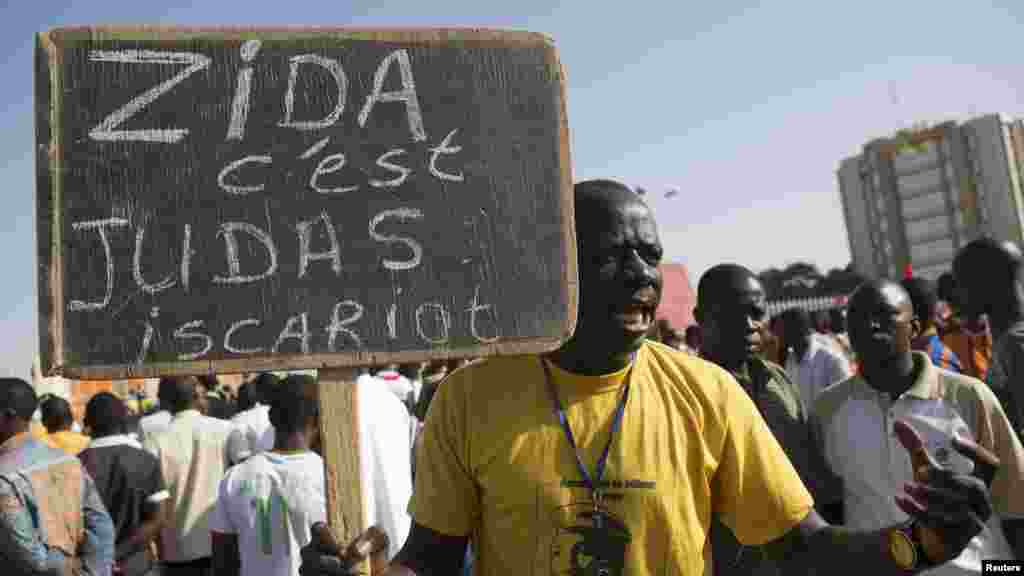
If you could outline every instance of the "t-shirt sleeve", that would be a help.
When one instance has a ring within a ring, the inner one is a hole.
[[[714,510],[722,523],[729,527],[739,541],[745,545],[760,546],[784,536],[810,512],[814,503],[810,494],[748,395],[744,392],[730,375],[722,372],[717,387],[722,391],[718,416],[725,431],[719,462],[713,481],[712,489]]]
[[[463,370],[448,378],[435,394],[426,417],[420,446],[417,451],[415,484],[408,510],[416,523],[446,535],[464,536],[470,533],[479,514],[480,498],[478,486],[474,479],[466,440],[472,432],[467,425],[467,396],[470,390],[465,379],[473,370]]]
[[[976,412],[978,419],[974,432],[978,443],[994,453],[1000,459],[1000,466],[993,480],[990,491],[995,512],[1003,518],[1024,519],[1024,449],[1018,437],[1014,432],[1005,412],[993,392],[985,385],[978,383],[976,388],[981,409]]]
[[[237,534],[238,530],[233,524],[230,517],[229,508],[231,499],[229,493],[230,475],[224,477],[219,484],[217,501],[209,517],[209,528],[212,532],[216,532],[226,534]]]

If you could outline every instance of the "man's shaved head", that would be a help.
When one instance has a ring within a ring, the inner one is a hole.
[[[586,239],[605,230],[610,218],[614,218],[617,213],[616,207],[631,204],[637,204],[647,207],[643,199],[626,185],[612,180],[602,179],[596,179],[578,182],[574,188],[575,216],[577,231],[581,238]]]
[[[879,302],[884,301],[897,307],[901,310],[913,314],[913,307],[912,300],[904,288],[898,283],[885,279],[866,282],[858,287],[850,297],[848,307],[848,314],[857,311],[861,311],[864,306],[872,306]]]
[[[757,279],[756,275],[750,270],[737,264],[726,263],[714,266],[706,271],[698,281],[698,306],[703,308],[715,303],[719,303],[726,299],[734,299],[737,292],[745,291],[750,279]]]
[[[1019,247],[1012,243],[998,241],[990,237],[983,237],[969,243],[958,252],[953,263],[954,282],[957,292],[957,301],[962,312],[969,318],[975,318],[983,314],[990,314],[1007,309],[1011,301],[1017,298],[1021,269],[1024,258]]]
[[[703,274],[698,283],[698,303],[694,313],[702,332],[701,346],[703,355],[728,370],[737,370],[761,350],[761,332],[765,318],[765,292],[756,275],[745,267],[731,263],[715,265]]]

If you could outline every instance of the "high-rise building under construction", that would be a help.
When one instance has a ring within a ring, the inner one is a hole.
[[[961,123],[949,122],[925,129],[899,131],[895,137],[874,140],[863,146],[863,154],[843,160],[837,174],[854,269],[871,278],[887,277],[898,280],[909,267],[914,275],[934,278],[950,268],[956,251],[971,240],[982,235],[1020,243],[1024,240],[1024,122],[999,115],[988,115]]]

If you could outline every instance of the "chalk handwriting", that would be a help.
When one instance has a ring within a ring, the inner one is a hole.
[[[391,340],[397,340],[397,304],[391,304],[388,309],[386,320],[388,332],[388,338]]]
[[[197,253],[191,247],[191,224],[185,224],[184,229],[183,246],[181,266],[181,284],[184,292],[188,293],[189,289],[190,271],[191,258]]]
[[[163,129],[115,130],[120,125],[190,76],[208,67],[211,62],[210,58],[202,54],[177,52],[164,52],[145,50],[129,50],[113,51],[95,50],[90,52],[90,60],[96,62],[108,62],[132,64],[186,64],[190,65],[171,78],[161,83],[135,98],[109,115],[88,133],[91,139],[98,141],[139,141],[165,143],[177,143],[190,132],[186,129]]]
[[[322,194],[334,194],[350,192],[358,189],[359,185],[353,186],[344,186],[331,188],[320,186],[318,181],[320,177],[341,170],[345,164],[345,155],[341,153],[336,153],[324,157],[319,163],[311,176],[309,184],[310,188]]]
[[[231,343],[231,339],[235,332],[240,329],[247,326],[258,326],[262,323],[258,319],[250,318],[233,323],[226,332],[224,338],[224,349],[229,352],[237,354],[254,354],[262,352],[262,348],[243,349],[234,347]]]
[[[186,323],[178,328],[174,333],[174,338],[181,340],[185,339],[200,340],[203,342],[202,348],[195,352],[179,354],[178,359],[182,361],[188,361],[197,359],[202,357],[209,353],[214,344],[213,339],[205,333],[192,331],[204,327],[204,320],[195,320]]]
[[[278,265],[278,253],[271,237],[265,232],[254,225],[244,222],[226,222],[221,225],[217,237],[224,237],[229,271],[229,276],[225,277],[219,275],[214,277],[213,281],[222,284],[240,284],[254,282],[271,276],[276,273]],[[237,231],[246,232],[261,242],[269,255],[269,263],[267,268],[262,274],[245,276],[241,275],[237,239],[235,235]]]
[[[330,323],[327,328],[327,332],[329,337],[328,344],[328,352],[336,352],[336,343],[338,335],[343,335],[347,337],[355,344],[356,348],[362,348],[363,345],[362,340],[357,333],[348,327],[362,318],[364,311],[363,306],[354,300],[346,300],[336,303],[332,311]],[[345,318],[341,318],[341,310],[346,307],[352,309],[352,313]]]
[[[497,334],[492,337],[482,337],[477,327],[477,313],[486,311],[490,313],[496,327],[497,323],[494,316],[493,305],[489,304],[483,305],[479,303],[479,298],[480,286],[476,285],[472,302],[466,310],[470,315],[470,330],[473,337],[479,342],[486,344],[495,342],[501,337]]]
[[[312,158],[326,147],[330,141],[330,137],[325,137],[318,141],[312,146],[300,155],[298,158],[303,160]]]
[[[285,95],[285,118],[278,125],[305,131],[320,129],[333,125],[340,117],[344,109],[347,96],[347,78],[340,64],[335,60],[315,54],[304,54],[290,58],[290,71],[288,85]],[[318,65],[327,70],[334,79],[338,89],[336,106],[327,116],[320,120],[310,121],[293,121],[295,94],[295,88],[300,64],[313,64]]]
[[[300,349],[302,354],[308,354],[310,350],[310,333],[308,323],[308,314],[304,312],[298,315],[293,316],[288,320],[284,328],[279,335],[273,347],[273,352],[277,353],[282,345],[285,341],[295,339],[299,340],[301,346]]]
[[[250,105],[251,80],[254,68],[248,66],[241,69],[237,76],[236,90],[231,109],[232,113],[226,140],[241,140],[243,137]],[[244,62],[249,63],[254,59],[261,46],[261,40],[253,39],[245,42],[241,48],[241,57]]]
[[[430,344],[438,345],[447,343],[449,338],[450,318],[447,310],[440,303],[423,303],[416,309],[415,314],[416,327],[418,335],[426,342]],[[431,311],[436,315],[437,323],[441,330],[441,335],[433,337],[427,335],[423,326],[423,316],[427,311]]]
[[[85,230],[97,230],[104,252],[106,271],[106,278],[105,293],[103,299],[97,302],[87,302],[79,300],[71,300],[68,305],[69,311],[102,310],[109,305],[113,293],[114,281],[114,262],[111,251],[110,241],[106,230],[111,227],[122,227],[128,225],[128,220],[121,218],[108,218],[106,219],[78,222],[72,224],[72,229],[76,231]]]
[[[389,188],[401,186],[412,172],[411,170],[405,167],[389,162],[390,158],[407,153],[404,149],[398,148],[389,151],[379,157],[376,163],[377,166],[394,172],[399,175],[389,180],[382,180],[372,179],[368,182],[372,187],[379,188]]]
[[[268,155],[260,155],[258,156],[248,156],[232,162],[225,166],[218,175],[217,181],[222,190],[230,194],[240,196],[255,192],[259,192],[265,189],[265,185],[261,184],[251,185],[228,184],[226,181],[228,176],[237,169],[251,163],[257,163],[267,165],[272,164],[272,157]]]
[[[410,130],[414,141],[421,141],[427,138],[423,123],[422,114],[415,86],[410,59],[407,50],[395,50],[383,60],[376,71],[374,76],[373,89],[358,116],[358,123],[360,127],[364,127],[373,108],[378,102],[400,102],[405,103]],[[392,64],[397,62],[401,79],[402,89],[397,91],[383,92],[383,85]]]
[[[454,174],[446,173],[437,168],[436,164],[439,157],[443,154],[453,154],[462,150],[461,146],[451,146],[450,141],[454,136],[457,129],[453,129],[443,140],[437,147],[431,148],[431,155],[429,165],[430,173],[439,179],[446,181],[458,182],[462,182],[464,178],[462,173]]]
[[[132,268],[133,276],[139,288],[144,292],[148,294],[155,294],[174,286],[176,282],[173,277],[173,272],[168,274],[164,279],[155,284],[148,283],[144,278],[141,269],[141,256],[145,233],[145,226],[139,226],[136,233],[136,241]]]
[[[297,224],[296,228],[299,238],[299,268],[298,277],[303,278],[306,274],[310,262],[314,261],[327,260],[331,261],[331,268],[337,276],[342,272],[341,251],[335,228],[328,214],[325,209],[318,220],[322,222],[331,247],[327,252],[311,252],[312,230],[316,221],[304,221]]]
[[[420,220],[424,217],[421,210],[410,208],[398,208],[396,209],[386,210],[378,214],[370,221],[369,234],[375,240],[386,243],[401,243],[408,247],[412,253],[412,257],[405,261],[398,261],[385,258],[382,262],[383,267],[388,270],[410,270],[419,265],[422,259],[423,249],[419,242],[406,237],[381,235],[376,231],[376,227],[385,219],[392,218],[403,221]]]
[[[147,320],[145,323],[146,326],[139,354],[137,358],[136,364],[143,364],[149,351],[155,331],[151,321]],[[153,307],[150,311],[150,319],[155,320],[159,318],[159,307]]]

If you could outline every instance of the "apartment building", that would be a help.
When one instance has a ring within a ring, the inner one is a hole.
[[[1024,122],[999,115],[986,115],[962,123],[948,122],[925,129],[902,131],[894,137],[874,140],[864,145],[862,154],[842,160],[837,176],[852,258],[856,271],[869,277],[899,278],[909,266],[917,276],[933,278],[950,268],[957,249],[980,235],[989,235],[1000,240],[1024,242],[1024,199],[1021,192],[1024,179]]]

